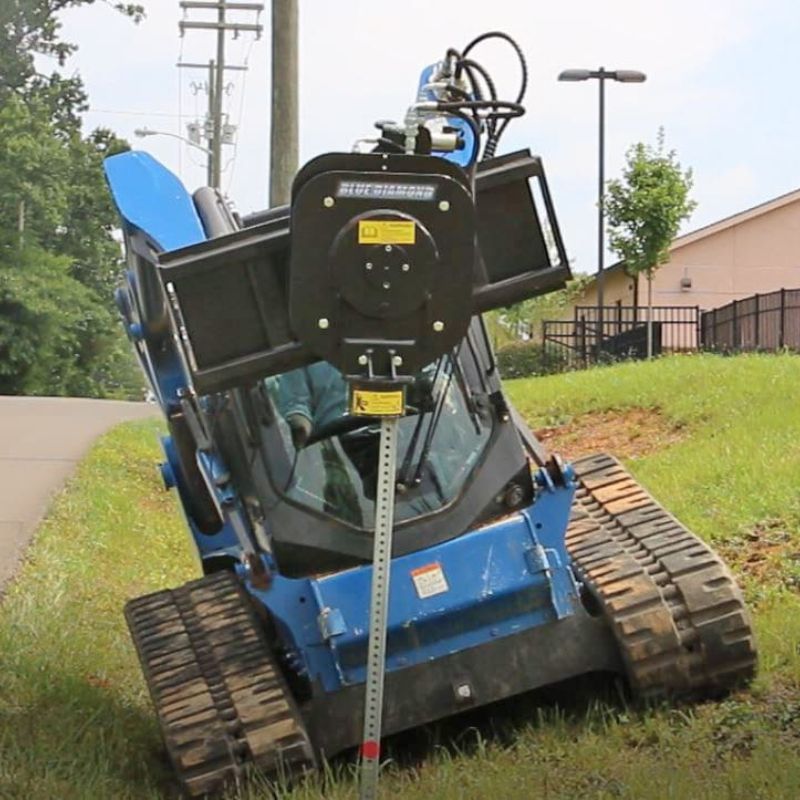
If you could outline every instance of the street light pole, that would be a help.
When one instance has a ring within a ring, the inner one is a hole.
[[[598,137],[599,147],[599,163],[598,172],[599,176],[598,193],[598,267],[597,290],[598,312],[598,322],[601,348],[604,334],[603,320],[604,314],[604,253],[605,249],[604,240],[604,205],[605,169],[604,165],[605,159],[605,71],[602,66],[599,71],[599,133]]]
[[[642,72],[630,70],[618,70],[608,71],[603,66],[597,70],[575,69],[563,70],[558,77],[558,81],[583,81],[595,78],[599,84],[599,105],[598,166],[598,264],[596,284],[597,290],[597,298],[598,356],[602,345],[604,334],[604,274],[605,246],[604,242],[605,148],[605,81],[609,79],[625,83],[640,83],[646,81],[646,75]]]

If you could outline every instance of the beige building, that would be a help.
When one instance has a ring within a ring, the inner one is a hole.
[[[675,239],[669,251],[669,260],[656,271],[653,283],[653,304],[657,306],[698,306],[704,310],[716,308],[739,299],[784,288],[791,289],[800,288],[800,190],[796,190]],[[622,262],[608,268],[604,274],[604,305],[645,306],[647,301],[647,280],[643,274],[637,280],[625,275]],[[592,281],[573,305],[597,305],[596,281]]]

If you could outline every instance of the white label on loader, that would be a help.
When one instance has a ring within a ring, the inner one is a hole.
[[[417,594],[420,599],[425,599],[439,594],[446,593],[449,589],[447,582],[440,564],[435,562],[418,568],[411,571],[411,575]]]

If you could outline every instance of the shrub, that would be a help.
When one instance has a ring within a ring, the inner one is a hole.
[[[566,352],[555,352],[539,342],[513,342],[497,350],[496,356],[500,373],[503,378],[518,378],[562,372],[568,368],[569,364]]]

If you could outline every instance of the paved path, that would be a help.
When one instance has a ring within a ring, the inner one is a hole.
[[[118,422],[155,415],[159,407],[151,404],[86,399],[13,397],[0,396],[0,592],[20,562],[25,548],[47,509],[54,493],[58,490],[97,437]]]

